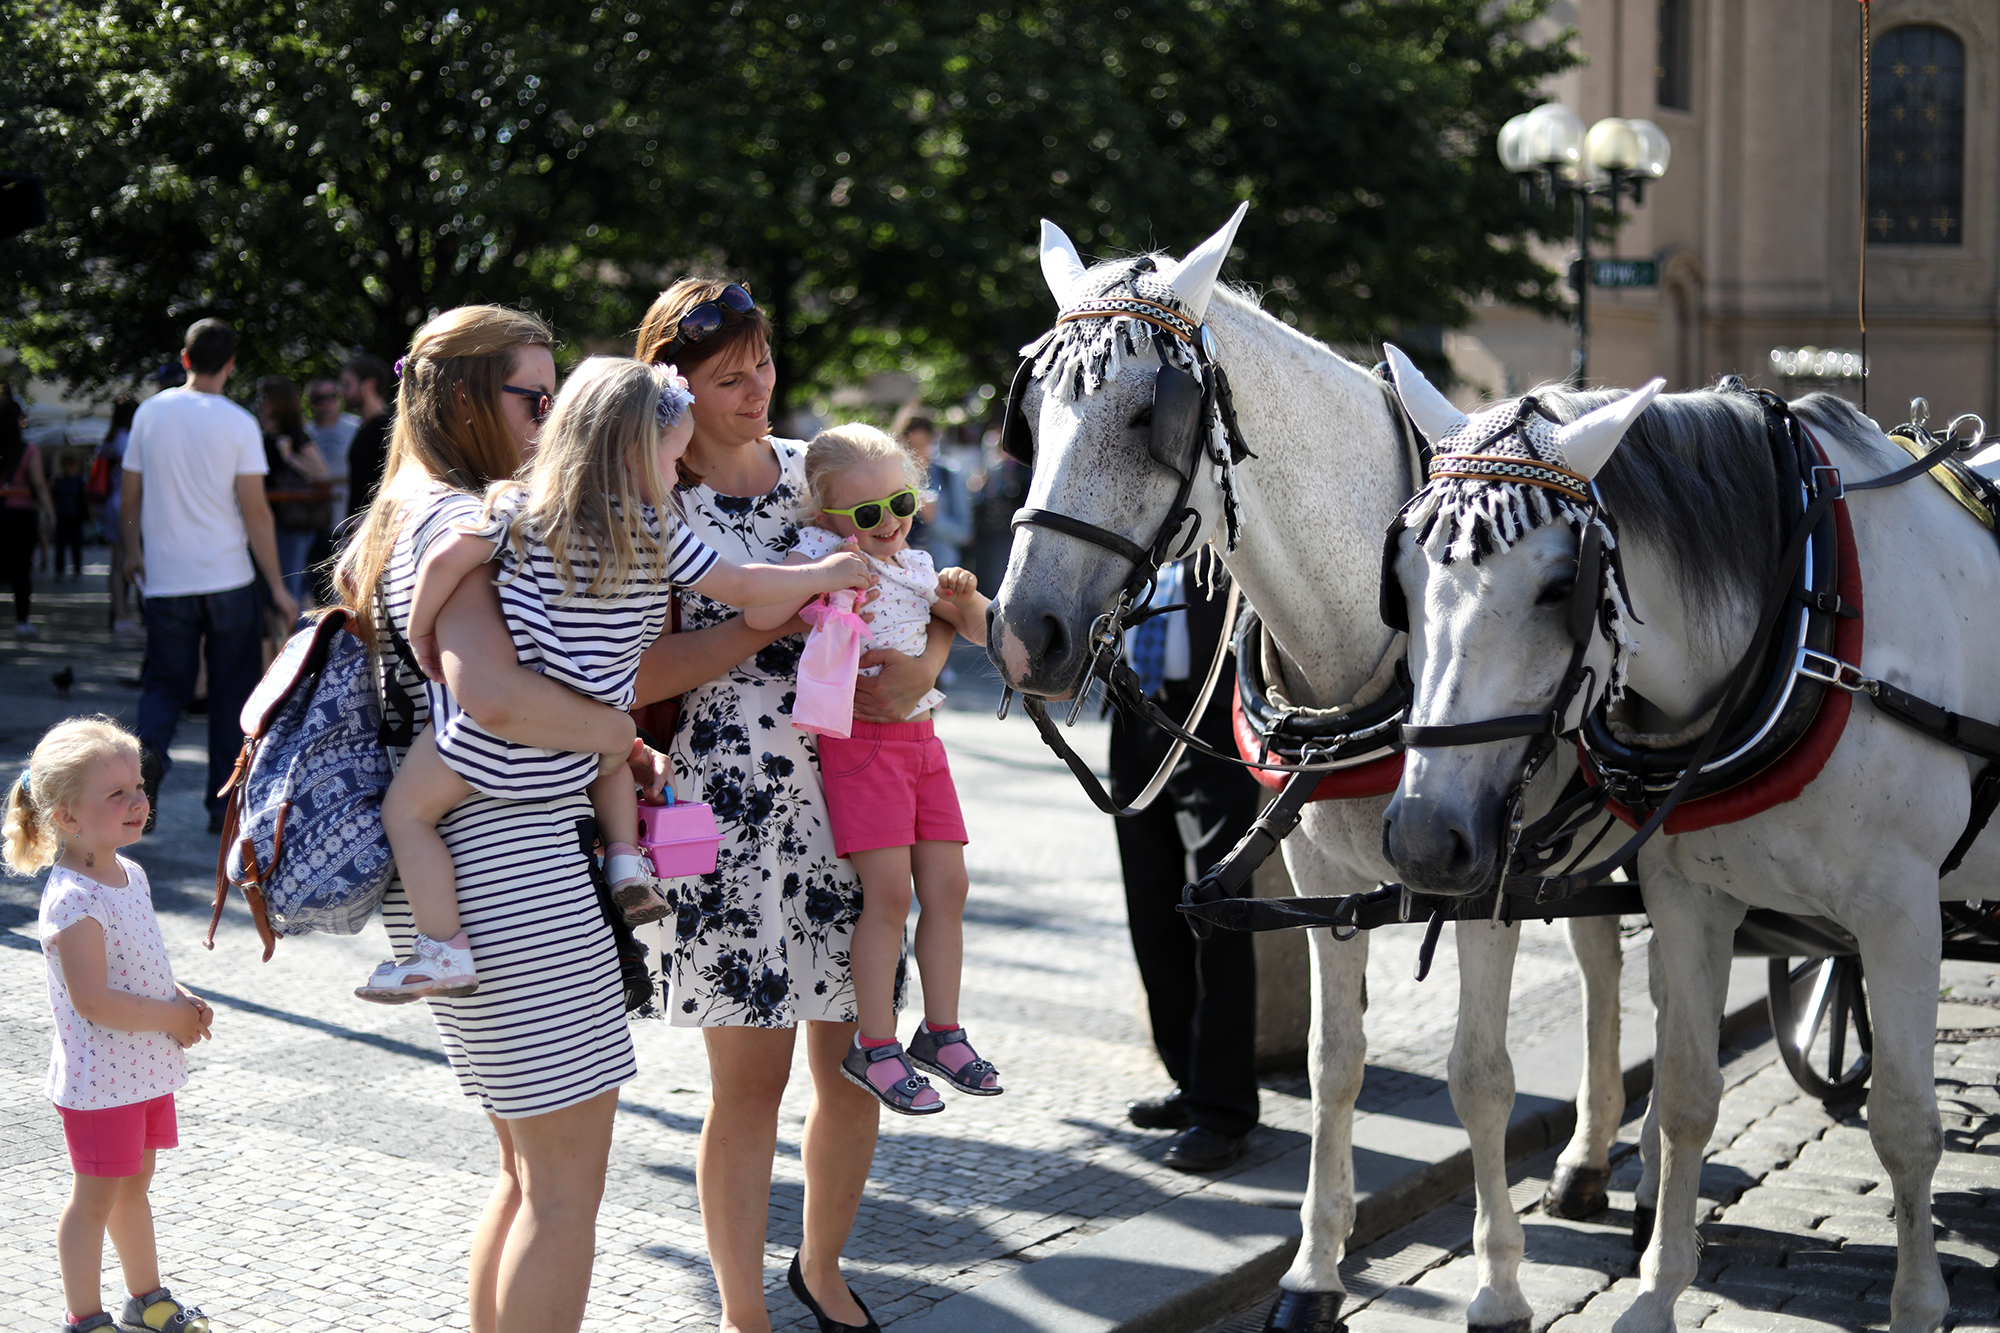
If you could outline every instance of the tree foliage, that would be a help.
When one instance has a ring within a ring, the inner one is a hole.
[[[1284,317],[1334,342],[1365,343],[1402,328],[1462,324],[1481,295],[1552,310],[1557,282],[1523,245],[1562,219],[1522,200],[1491,151],[1500,121],[1534,103],[1536,84],[1572,61],[1566,42],[1537,48],[1517,35],[1544,0],[1172,0],[987,8],[945,0],[825,0],[813,7],[759,0],[615,1],[590,8],[482,0],[442,12],[396,0],[372,8],[317,0],[208,0],[203,4],[1,0],[0,164],[43,172],[55,221],[0,246],[16,298],[0,307],[0,333],[34,370],[89,384],[128,379],[170,353],[187,321],[217,313],[242,329],[245,369],[303,370],[357,345],[392,354],[430,313],[474,299],[527,304],[583,345],[618,345],[661,285],[692,269],[747,278],[780,327],[785,373],[810,384],[910,360],[949,367],[956,386],[995,376],[1050,314],[1035,262],[1036,218],[1055,218],[1090,252],[1188,247],[1251,200],[1232,270]]]

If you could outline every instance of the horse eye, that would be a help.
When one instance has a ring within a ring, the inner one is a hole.
[[[1536,605],[1549,606],[1565,604],[1571,597],[1576,585],[1576,569],[1572,566],[1544,586],[1536,599]]]
[[[1136,412],[1129,424],[1128,428],[1136,430],[1150,430],[1153,418],[1153,406],[1149,403]]]

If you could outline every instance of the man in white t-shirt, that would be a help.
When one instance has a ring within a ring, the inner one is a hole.
[[[224,801],[216,794],[228,780],[242,741],[238,714],[262,674],[263,604],[255,579],[261,570],[271,602],[288,625],[299,612],[280,575],[272,514],[264,494],[265,456],[257,419],[221,393],[234,367],[235,338],[229,325],[207,318],[189,327],[182,357],[187,384],[157,394],[138,406],[123,462],[121,512],[127,575],[142,592],[147,641],[138,722],[148,793],[155,802],[179,718],[193,695],[204,656],[208,672],[209,763],[205,795],[211,832],[219,832]]]

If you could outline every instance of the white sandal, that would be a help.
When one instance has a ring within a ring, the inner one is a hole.
[[[674,912],[674,904],[664,895],[649,860],[643,856],[620,854],[607,857],[606,874],[611,883],[612,900],[628,925],[636,926],[660,920]]]
[[[479,986],[469,941],[462,930],[455,940],[465,940],[465,944],[437,940],[418,933],[411,957],[403,961],[390,960],[378,965],[366,985],[355,990],[356,997],[378,1003],[401,1004],[423,998],[468,996],[476,992]]]

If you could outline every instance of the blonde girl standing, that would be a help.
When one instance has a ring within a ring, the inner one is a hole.
[[[157,1150],[178,1146],[174,1094],[188,1079],[183,1049],[210,1035],[211,1007],[174,981],[143,869],[116,852],[141,838],[149,810],[141,779],[138,739],[107,717],[60,722],[43,737],[7,800],[4,856],[12,872],[27,876],[53,865],[41,898],[39,925],[56,1025],[46,1090],[59,1111],[74,1172],[72,1194],[58,1228],[58,1256],[67,1312],[60,1328],[79,1331],[114,1328],[167,1333],[209,1333],[202,1311],[179,1302],[161,1282],[148,1194]],[[102,1307],[100,1286],[103,1240],[108,1232],[116,1249],[129,1295],[116,1322]]]

